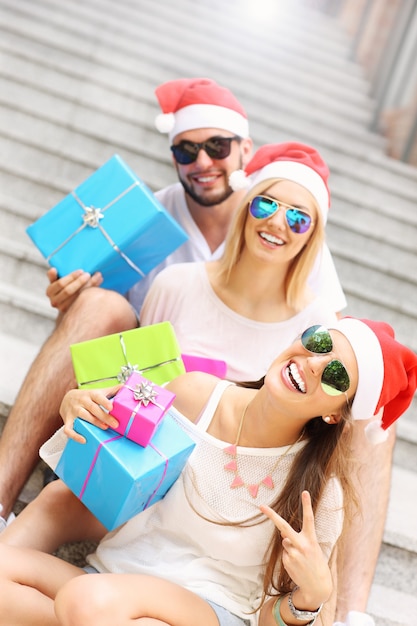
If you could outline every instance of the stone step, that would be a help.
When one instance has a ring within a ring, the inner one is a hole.
[[[20,289],[24,292],[45,297],[45,292],[48,282],[45,274],[48,266],[35,246],[30,244],[22,244],[18,241],[12,241],[6,237],[0,236],[0,264],[2,268],[2,282],[12,285],[16,288]],[[2,221],[0,214],[0,227]]]
[[[53,330],[56,313],[50,306],[45,296],[42,297],[7,284],[0,281],[0,313],[1,325],[0,332],[11,336],[14,338],[21,338],[24,340],[34,342],[38,345],[44,341]]]
[[[410,586],[408,578],[410,571],[407,567],[406,575],[401,577],[403,586],[402,590],[393,589],[389,579],[403,573],[403,568],[408,557],[396,551],[393,556],[390,565],[392,568],[390,575],[385,584],[380,584],[374,583],[371,590],[368,607],[368,611],[375,619],[376,626],[414,626],[417,607],[416,591],[410,592]],[[414,571],[417,566],[414,562]]]
[[[102,77],[100,84],[95,84],[93,80],[86,83],[88,76],[88,67],[83,74],[79,68],[73,69],[71,74],[57,64],[55,69],[50,67],[50,60],[40,73],[39,60],[33,54],[22,59],[18,54],[23,42],[17,42],[15,51],[4,50],[0,55],[3,59],[2,72],[5,83],[1,98],[5,105],[8,101],[12,107],[26,108],[33,107],[35,113],[42,116],[47,109],[49,119],[59,118],[78,123],[71,115],[75,96],[77,93],[77,104],[82,105],[112,114],[117,118],[127,119],[136,125],[139,118],[143,124],[148,119],[152,122],[157,111],[153,90],[158,78],[154,76],[152,81],[136,79],[137,97],[131,90],[127,92],[125,85],[115,85],[112,74],[106,82]],[[312,133],[316,136],[326,133],[327,137],[334,137],[334,141],[343,134],[345,150],[359,143],[359,150],[364,150],[364,146],[381,148],[385,144],[382,137],[364,130],[363,124],[355,124],[327,109],[324,116],[322,111],[301,104],[285,109],[285,100],[277,105],[274,94],[269,93],[265,86],[254,101],[251,92],[242,95],[248,109],[255,134],[258,124],[262,125],[265,114],[270,117],[271,108],[279,108],[280,114],[275,122],[278,128],[288,135],[295,132]],[[44,108],[49,96],[51,100],[59,100],[54,107]],[[165,79],[161,75],[161,82]]]
[[[384,536],[384,540],[379,557],[375,576],[368,604],[368,610],[375,617],[377,626],[413,626],[415,622],[415,616],[417,608],[417,579],[414,574],[417,567],[417,535],[416,528],[417,512],[416,499],[410,496],[416,492],[416,455],[414,447],[413,451],[414,463],[414,471],[406,470],[397,465],[393,466],[391,493]],[[400,448],[397,440],[396,451]]]
[[[204,46],[211,44],[211,35],[204,32],[204,24],[201,19],[193,22],[190,14],[180,24],[176,18],[179,8],[165,4],[163,15],[158,6],[152,17],[149,3],[145,2],[146,12],[139,6],[136,11],[131,7],[127,10],[103,2],[99,4],[107,9],[103,14],[89,7],[78,7],[74,10],[74,4],[67,4],[59,11],[51,11],[48,3],[44,2],[35,4],[21,1],[16,9],[15,3],[5,1],[3,10],[13,13],[14,32],[19,29],[30,29],[32,39],[34,32],[54,43],[61,49],[65,45],[71,45],[76,37],[83,40],[81,50],[89,46],[89,37],[100,35],[100,25],[107,28],[111,20],[113,35],[111,41],[106,41],[104,34],[102,38],[117,58],[117,53],[121,49],[126,57],[126,41],[130,42],[129,53],[144,55],[154,46],[155,36],[161,34],[158,51],[161,65],[172,64],[172,46],[175,45],[176,54],[175,63],[189,59],[189,47],[192,43],[193,33],[190,29],[191,24],[201,31],[193,36],[198,39],[199,47],[194,49],[193,60],[195,64],[203,54],[207,64]],[[211,64],[231,66],[229,72],[234,75],[236,69],[255,69],[258,60],[262,59],[268,71],[268,58],[253,50],[247,51],[248,59],[245,59],[245,47],[240,47],[240,54],[247,63],[238,62],[230,52],[231,40],[233,36],[226,24],[218,24],[219,34],[218,47],[218,55],[211,57]],[[360,91],[357,80],[354,89],[349,89],[342,77],[344,73],[327,69],[322,62],[318,66],[325,77],[326,71],[331,73],[325,94],[327,98],[333,93],[342,101],[360,102]],[[310,80],[313,89],[317,92],[310,70],[314,60],[314,51],[310,51],[309,57],[304,57],[302,70],[305,75],[305,80]],[[131,25],[133,14],[139,19],[137,24]],[[274,40],[276,49],[280,50],[279,37]],[[222,29],[228,37],[221,38]],[[326,41],[322,42],[321,49],[326,46]],[[120,32],[120,43],[116,39]],[[290,77],[297,79],[293,72]],[[76,51],[80,54],[79,44]],[[353,65],[346,64],[345,69]],[[185,29],[188,37],[184,38]],[[350,74],[345,72],[346,78]],[[362,85],[366,85],[362,78]],[[341,87],[342,93],[337,90]]]
[[[128,98],[107,90],[87,88],[83,85],[72,86],[70,79],[63,81],[61,75],[59,80],[52,81],[56,92],[56,84],[62,83],[62,93],[52,93],[40,89],[40,77],[27,61],[21,64],[29,75],[38,77],[34,87],[21,83],[22,71],[21,67],[10,67],[11,78],[0,78],[0,98],[3,132],[18,139],[25,138],[31,145],[40,133],[59,146],[66,145],[66,134],[76,132],[99,144],[97,150],[104,149],[100,142],[118,144],[129,150],[136,151],[140,146],[151,149],[150,156],[158,160],[166,151],[166,138],[156,133],[153,123],[157,110],[153,93],[149,95],[149,103],[137,102],[133,112],[129,115],[129,104],[125,105],[128,113],[123,113],[123,100]],[[278,133],[284,135],[283,139],[293,136],[317,143],[325,136],[327,145],[337,147],[340,143],[340,117],[333,120],[333,128],[326,127],[314,120],[281,110],[276,122],[271,115],[271,107],[264,104],[250,112],[252,133],[257,144],[271,141],[271,133],[277,133],[276,141],[280,140]],[[375,136],[364,134],[362,127],[345,134],[344,149],[356,157],[378,147],[367,144],[367,138]],[[71,95],[74,90],[78,94],[77,115],[73,115],[74,104]],[[83,149],[74,136],[70,145],[81,154]],[[4,65],[9,68],[9,58],[4,58]],[[19,76],[19,83],[14,79],[15,75]],[[265,120],[272,117],[266,126]],[[327,114],[323,119],[328,120]]]

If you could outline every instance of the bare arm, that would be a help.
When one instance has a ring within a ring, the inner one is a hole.
[[[340,555],[338,571],[339,581],[337,599],[337,619],[344,622],[350,610],[366,612],[369,594],[371,589],[382,541],[389,499],[392,467],[392,457],[395,441],[395,428],[390,427],[388,441],[374,445],[368,441],[364,432],[368,421],[356,421],[353,426],[353,448],[354,454],[359,463],[358,470],[353,476],[356,490],[359,498],[360,511],[352,520],[344,534],[344,540],[341,546],[343,550]]]

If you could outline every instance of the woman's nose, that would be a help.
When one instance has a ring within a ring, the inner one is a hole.
[[[314,375],[321,375],[321,374],[326,366],[332,359],[330,352],[325,354],[315,354],[311,356],[307,357],[307,363],[310,370]]]
[[[286,229],[287,225],[286,217],[285,214],[285,210],[283,207],[279,207],[279,208],[272,216],[267,219],[268,223],[272,224],[277,228],[282,229]]]

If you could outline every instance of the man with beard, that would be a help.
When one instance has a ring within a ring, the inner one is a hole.
[[[230,173],[247,165],[252,149],[247,116],[241,104],[229,90],[207,78],[171,80],[155,89],[162,112],[156,119],[157,129],[169,133],[173,161],[180,181],[156,193],[157,197],[188,234],[189,239],[146,277],[140,281],[125,296],[99,287],[103,279],[98,272],[91,276],[81,269],[58,279],[54,267],[48,271],[49,285],[46,291],[51,303],[59,312],[55,329],[43,346],[31,366],[9,415],[0,442],[0,532],[4,528],[15,501],[39,459],[38,449],[60,426],[59,406],[66,391],[76,386],[69,348],[72,344],[137,327],[141,305],[153,278],[165,266],[173,263],[214,260],[221,256],[225,237],[234,210],[245,192],[233,192],[228,181]],[[347,305],[327,247],[316,264],[313,289],[331,300],[335,312]]]

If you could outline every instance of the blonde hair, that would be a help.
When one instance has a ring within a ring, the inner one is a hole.
[[[321,210],[312,196],[317,213],[308,242],[292,261],[286,277],[285,283],[287,304],[298,312],[305,306],[305,292],[308,278],[312,270],[317,255],[321,249],[324,241],[324,226]],[[246,195],[236,210],[226,238],[224,252],[219,262],[219,275],[228,283],[231,272],[238,262],[245,245],[245,227],[248,216],[248,203],[256,196],[263,193],[273,185],[285,179],[265,179],[253,187]]]

